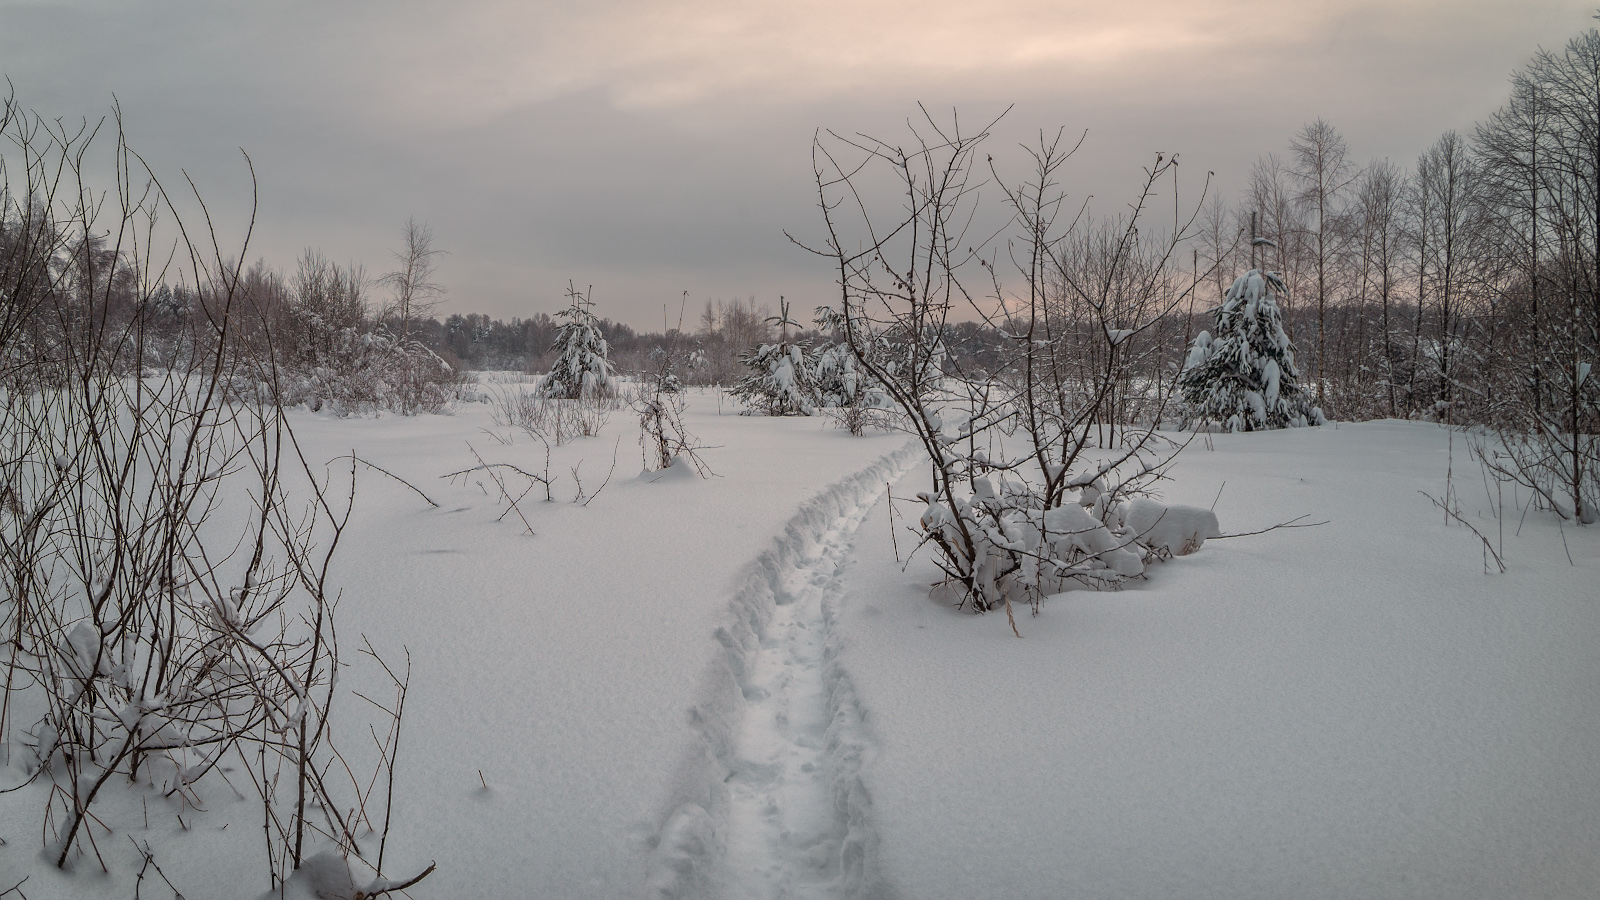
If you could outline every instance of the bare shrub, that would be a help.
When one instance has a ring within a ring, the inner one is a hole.
[[[1600,521],[1600,392],[1588,362],[1576,362],[1571,369],[1551,367],[1543,373],[1542,384],[1546,390],[1539,403],[1512,393],[1498,405],[1498,415],[1492,426],[1471,428],[1467,431],[1470,449],[1494,480],[1516,484],[1531,492],[1539,504],[1565,519],[1588,525]]]
[[[680,460],[692,466],[699,475],[714,474],[699,455],[699,451],[706,448],[685,426],[682,418],[686,408],[682,387],[674,373],[682,363],[681,357],[687,357],[690,369],[698,365],[699,350],[685,351],[673,344],[658,350],[653,357],[655,368],[627,391],[632,409],[639,415],[640,443],[645,470],[665,470]]]
[[[1177,211],[1165,235],[1145,219],[1159,184],[1176,192],[1176,161],[1158,154],[1128,215],[1091,229],[1081,214],[1070,214],[1055,178],[1073,150],[1040,134],[1031,179],[1010,187],[989,161],[990,173],[1005,193],[1009,218],[1021,235],[1009,246],[1022,289],[1006,293],[985,241],[966,232],[979,216],[975,171],[986,129],[974,134],[924,115],[925,121],[904,141],[819,135],[813,146],[814,174],[826,238],[811,249],[836,268],[843,332],[861,369],[888,392],[929,455],[931,481],[919,527],[952,588],[978,611],[1027,602],[1037,612],[1043,597],[1072,582],[1107,588],[1140,574],[1153,552],[1123,516],[1125,501],[1146,493],[1178,449],[1155,432],[1164,398],[1172,394],[1169,375],[1143,426],[1118,428],[1116,411],[1137,342],[1191,291],[1168,278],[1167,263],[1196,220]],[[1008,335],[1010,345],[994,370],[965,370],[943,345],[955,312],[979,316]],[[875,184],[889,184],[900,197],[892,212],[868,202]],[[986,286],[975,296],[968,279]]]
[[[201,784],[228,759],[247,773],[261,803],[271,884],[274,888],[310,861],[313,842],[330,840],[344,858],[363,860],[370,788],[335,784],[329,722],[339,699],[333,674],[341,664],[330,570],[354,503],[354,461],[348,485],[306,460],[283,411],[283,374],[230,333],[247,325],[246,274],[217,247],[191,244],[182,209],[117,133],[111,161],[124,178],[114,202],[100,202],[84,180],[97,129],[75,129],[19,112],[8,100],[0,132],[15,150],[0,168],[0,232],[20,238],[0,245],[0,353],[7,365],[0,392],[0,639],[5,658],[0,745],[26,749],[30,778],[48,785],[40,817],[49,861],[64,867],[75,854],[101,856],[90,822],[113,781],[147,783],[202,808]],[[149,317],[167,277],[181,275],[204,297],[209,334],[197,332],[185,367],[146,374],[125,364],[144,359]],[[89,249],[72,268],[41,264],[62,247]],[[165,269],[148,249],[168,241],[178,248]],[[381,836],[372,877],[384,883]],[[395,743],[380,743],[380,755],[392,764]],[[391,734],[397,742],[401,707],[395,706]],[[173,222],[178,234],[158,231],[157,221]]]
[[[903,416],[898,410],[864,405],[849,405],[834,407],[821,407],[816,410],[819,415],[833,422],[836,427],[846,430],[853,436],[862,436],[869,429],[880,431],[902,430],[905,426]]]
[[[629,401],[618,392],[569,400],[550,397],[539,391],[527,391],[514,386],[506,386],[490,392],[491,416],[496,425],[517,428],[559,446],[578,437],[597,436],[608,422],[612,412]]]

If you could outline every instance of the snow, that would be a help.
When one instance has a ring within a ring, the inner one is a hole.
[[[500,896],[637,897],[651,872],[653,845],[674,811],[703,786],[694,765],[702,740],[693,715],[713,693],[722,658],[714,632],[733,623],[730,603],[753,560],[773,546],[801,505],[821,489],[905,445],[903,434],[853,436],[821,419],[746,418],[714,393],[691,392],[686,424],[710,448],[701,454],[720,477],[629,478],[640,466],[635,417],[619,410],[600,437],[573,440],[553,449],[556,503],[543,503],[541,490],[520,504],[537,533],[530,537],[504,509],[489,478],[442,480],[441,475],[477,464],[473,454],[542,472],[544,446],[491,422],[487,405],[471,404],[454,415],[355,419],[296,413],[297,435],[313,460],[355,453],[418,486],[441,506],[434,510],[402,484],[363,472],[357,504],[332,580],[342,587],[339,633],[352,640],[364,633],[391,658],[409,646],[414,667],[396,788],[395,831],[388,842],[386,875],[408,877],[437,859],[439,870],[410,892],[417,897]],[[259,811],[218,783],[201,792],[211,806],[193,832],[183,831],[173,811],[193,827],[195,817],[158,793],[132,793],[100,810],[113,827],[154,844],[163,870],[187,896],[218,896],[220,884],[243,884],[249,897],[267,888]],[[40,792],[0,795],[0,874],[29,873],[28,898],[125,896],[127,880],[66,878],[38,863]],[[106,842],[100,848],[125,879],[138,870],[138,856],[122,834]],[[338,721],[335,736],[360,759],[369,739],[363,721]],[[381,680],[369,669],[351,668],[341,684],[381,698]],[[615,451],[618,466],[609,484],[586,506],[575,504],[574,465],[589,496],[605,478]],[[5,788],[26,778],[15,765],[3,771]],[[348,701],[342,711],[362,715],[362,703]],[[80,873],[99,870],[91,856]],[[151,826],[141,824],[147,799]]]
[[[490,422],[487,405],[469,404],[454,415],[350,419],[296,412],[299,438],[317,460],[354,452],[428,492],[437,510],[399,483],[364,471],[337,572],[341,636],[367,635],[385,655],[410,647],[413,671],[383,883],[319,854],[288,893],[391,884],[439,863],[410,897],[872,897],[1583,898],[1600,885],[1600,603],[1600,530],[1561,526],[1506,497],[1505,574],[1484,575],[1483,544],[1417,492],[1446,496],[1446,471],[1462,515],[1501,548],[1492,502],[1461,442],[1437,426],[1396,422],[1206,436],[1179,455],[1162,497],[1124,504],[1118,521],[1161,557],[1122,590],[1057,594],[1013,636],[1003,614],[976,616],[951,608],[925,550],[908,561],[928,476],[925,458],[898,433],[853,437],[817,419],[742,416],[714,393],[689,392],[686,422],[718,477],[702,478],[687,464],[638,476],[635,418],[621,410],[601,434],[552,448],[555,502],[524,498],[531,537],[485,478],[439,478],[484,460],[544,471],[543,445]],[[28,899],[131,896],[143,844],[185,896],[257,896],[266,888],[259,811],[206,776],[204,814],[152,791],[119,786],[99,811],[116,835],[93,829],[114,875],[101,877],[91,856],[59,874],[39,857],[41,783],[0,798],[0,891],[25,875]],[[1117,539],[1078,505],[1052,511],[1052,527],[1088,543]],[[335,732],[362,765],[360,705],[347,702]],[[373,690],[382,680],[359,665],[343,672],[340,689]],[[1235,537],[1304,515],[1325,525]],[[13,764],[0,788],[23,779]]]
[[[1201,552],[1152,567],[1147,583],[1116,592],[1079,591],[1054,598],[1012,638],[1003,616],[970,617],[928,596],[929,567],[895,562],[884,505],[867,517],[841,602],[839,664],[850,674],[873,736],[874,757],[863,769],[879,836],[878,875],[903,897],[1400,898],[1589,897],[1600,882],[1600,708],[1600,610],[1592,588],[1600,568],[1600,542],[1592,529],[1566,529],[1573,564],[1551,519],[1507,524],[1508,574],[1484,575],[1478,538],[1443,518],[1418,489],[1442,496],[1450,447],[1445,430],[1411,423],[1383,422],[1337,428],[1211,436],[1215,451],[1192,445],[1173,469],[1168,498],[1209,508],[1235,533],[1309,514],[1328,525],[1206,543]],[[1457,441],[1454,483],[1472,517],[1488,502]],[[1497,535],[1492,519],[1472,519],[1485,534]]]
[[[789,560],[764,554],[763,575],[751,600],[771,600],[770,618],[759,622],[733,672],[742,697],[731,772],[724,780],[730,788],[723,890],[729,897],[830,897],[858,895],[867,887],[862,863],[875,836],[853,798],[860,796],[859,757],[841,749],[859,742],[860,713],[844,696],[843,672],[828,663],[832,654],[831,621],[837,614],[838,576],[861,520],[911,459],[910,452],[900,452],[892,460],[846,482],[820,499],[823,512],[810,520],[822,527],[821,533],[791,526],[787,537],[798,554]],[[658,882],[670,894],[675,880]],[[765,602],[751,610],[760,617]]]
[[[1122,523],[1140,543],[1165,556],[1181,556],[1196,552],[1204,546],[1205,541],[1222,535],[1216,514],[1209,509],[1179,505],[1168,506],[1145,498],[1137,498],[1128,503],[1121,513]]]

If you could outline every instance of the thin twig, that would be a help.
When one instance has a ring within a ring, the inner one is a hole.
[[[513,464],[505,463],[481,463],[480,465],[439,476],[441,478],[446,479],[464,475],[479,471],[487,471],[499,468],[506,468],[540,483],[549,483],[545,477],[528,472]]]
[[[439,505],[413,484],[385,469],[358,457],[353,452],[347,457],[397,481],[411,489],[434,508],[438,509]],[[335,457],[335,461],[346,457]]]
[[[418,875],[402,883],[380,889],[375,891],[358,893],[356,900],[367,900],[386,895],[392,892],[402,891],[415,885],[435,871],[436,863],[431,861],[429,866]]]
[[[1261,535],[1277,530],[1284,529],[1314,527],[1329,524],[1331,520],[1301,524],[1300,520],[1308,517],[1308,513],[1284,523],[1277,524],[1261,530],[1241,533],[1219,535],[1206,540],[1216,540]]]
[[[1469,522],[1453,510],[1449,509],[1444,503],[1425,492],[1419,490],[1418,492],[1429,499],[1432,503],[1444,511],[1448,519],[1453,519],[1470,530],[1480,540],[1487,555],[1493,558],[1498,568],[1499,572],[1504,573],[1506,568],[1500,555],[1495,550],[1491,542]],[[1487,571],[1487,563],[1484,567]]]
[[[602,492],[609,483],[614,473],[617,460],[617,453],[620,446],[620,435],[614,444],[613,461],[606,477],[599,488],[583,502],[582,506],[586,507],[594,499]]]

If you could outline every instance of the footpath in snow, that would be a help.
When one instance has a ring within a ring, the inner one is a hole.
[[[761,632],[758,650],[741,685],[746,704],[731,784],[729,836],[725,866],[730,898],[837,898],[862,879],[864,844],[871,841],[869,821],[852,821],[848,794],[856,787],[853,759],[838,754],[861,719],[844,675],[831,661],[830,631],[837,616],[840,574],[853,547],[856,530],[881,493],[868,497],[834,520],[807,558],[780,577],[772,616]]]
[[[848,567],[859,524],[918,454],[910,445],[828,488],[802,507],[773,547],[752,564],[732,606],[733,623],[715,633],[724,651],[707,682],[707,697],[697,711],[703,741],[685,776],[692,789],[664,828],[652,885],[657,897],[718,896],[740,900],[856,897],[876,877],[871,861],[876,838],[859,772],[865,747],[860,714],[848,676],[835,662],[840,575]]]

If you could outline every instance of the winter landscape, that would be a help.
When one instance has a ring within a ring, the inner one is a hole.
[[[808,274],[746,275],[772,296],[633,284],[656,270],[650,237],[504,307],[487,241],[459,251],[435,217],[409,213],[366,264],[285,244],[268,166],[245,147],[242,196],[146,151],[123,100],[102,120],[47,114],[13,84],[0,126],[0,898],[929,898],[1588,898],[1600,890],[1600,323],[1600,30],[1544,10],[1559,39],[1518,48],[1443,133],[1386,136],[1398,156],[1373,158],[1312,109],[1221,176],[1146,146],[1103,181],[1088,138],[976,98],[985,115],[916,104],[830,131],[826,106],[808,107],[792,217],[763,237]],[[692,66],[641,94],[622,66],[614,108],[704,114]],[[0,29],[40,35],[59,13],[0,3]],[[639,8],[666,47],[685,40],[673,22],[715,10]],[[746,19],[735,54],[776,51],[762,29],[805,27]],[[22,86],[71,81],[21,50]],[[687,210],[660,247],[712,233]],[[1172,48],[1209,41],[1209,23],[1182,18]],[[421,38],[402,14],[378,31]]]

